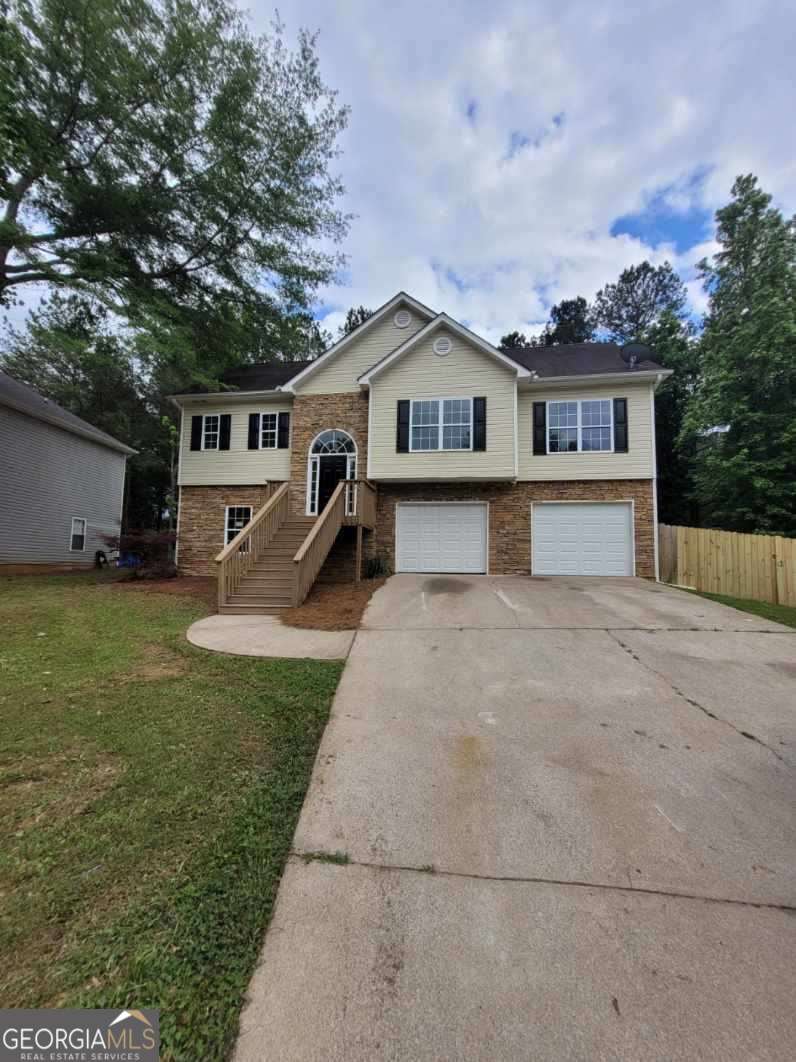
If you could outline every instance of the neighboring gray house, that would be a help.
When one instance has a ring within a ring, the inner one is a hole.
[[[92,567],[96,550],[108,548],[102,536],[120,532],[126,461],[135,451],[0,371],[0,566]]]

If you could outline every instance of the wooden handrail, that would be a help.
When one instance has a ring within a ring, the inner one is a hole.
[[[345,516],[345,490],[351,481],[341,480],[335,488],[324,509],[294,556],[293,597],[294,605],[299,605],[304,601],[318,574],[343,525]]]
[[[289,496],[289,483],[285,482],[278,487],[252,519],[215,558],[218,565],[218,603],[220,608],[227,604],[231,595],[235,594],[240,586],[243,577],[256,562],[287,517]]]
[[[341,480],[330,497],[329,501],[311,529],[308,535],[293,558],[294,562],[299,562],[303,559],[310,547],[321,532],[331,515],[333,505],[342,493],[348,480]]]
[[[222,550],[215,558],[215,563],[221,563],[229,556],[240,548],[271,510],[275,508],[282,496],[287,493],[290,483],[284,482],[267,500],[261,508],[255,515]]]

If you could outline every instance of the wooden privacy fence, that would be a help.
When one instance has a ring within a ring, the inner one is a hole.
[[[759,535],[665,525],[659,525],[659,553],[660,577],[662,581],[707,592],[796,606],[796,539],[765,535]]]

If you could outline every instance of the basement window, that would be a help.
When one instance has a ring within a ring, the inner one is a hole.
[[[252,514],[252,506],[226,506],[224,545],[228,545],[245,526],[250,522]]]

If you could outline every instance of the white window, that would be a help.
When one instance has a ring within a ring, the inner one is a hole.
[[[262,413],[260,423],[260,449],[276,448],[278,435],[278,414],[274,413]]]
[[[613,429],[612,400],[603,400],[556,401],[547,403],[547,453],[613,451]]]
[[[220,423],[220,416],[217,414],[203,415],[202,428],[202,450],[219,450]]]
[[[85,550],[85,545],[87,522],[85,518],[72,518],[71,524],[70,547],[70,551],[81,551]]]
[[[226,508],[224,545],[228,545],[243,528],[250,522],[252,514],[252,506],[230,506]]]
[[[410,412],[410,451],[449,450],[472,450],[472,398],[455,398],[448,399],[412,400]]]

